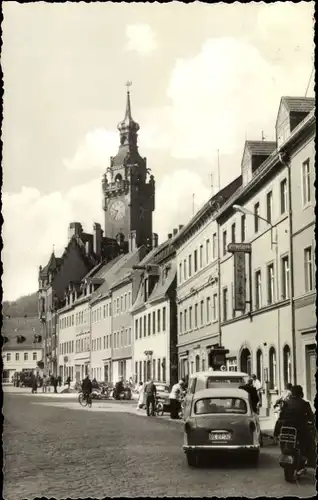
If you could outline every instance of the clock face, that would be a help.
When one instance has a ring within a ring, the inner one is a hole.
[[[110,213],[110,217],[114,220],[118,221],[122,219],[124,219],[123,218],[125,214],[125,204],[121,201],[120,200],[113,202],[110,206],[110,210],[109,208]]]

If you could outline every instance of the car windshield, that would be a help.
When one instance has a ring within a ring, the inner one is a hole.
[[[221,384],[236,384],[241,385],[239,384],[244,384],[244,378],[239,376],[225,376],[221,377],[213,376],[209,376],[206,381],[206,388],[213,388],[218,386]]]
[[[223,413],[242,414],[247,414],[247,407],[246,403],[243,399],[239,398],[233,398],[225,397],[223,398],[206,398],[198,400],[195,404],[194,412],[198,415],[211,414]]]

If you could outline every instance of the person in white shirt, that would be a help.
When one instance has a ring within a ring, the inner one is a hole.
[[[138,389],[137,389],[139,393],[138,401],[137,405],[137,409],[142,409],[142,408],[144,404],[144,391],[145,387],[142,381],[141,383],[140,381],[139,385]]]
[[[259,406],[263,405],[262,404],[262,385],[260,381],[254,373],[252,376],[253,382],[253,386],[257,391],[259,398]]]
[[[170,400],[170,415],[171,419],[179,419],[180,401],[184,388],[184,381],[180,380],[178,383],[174,384],[172,388],[169,396]]]

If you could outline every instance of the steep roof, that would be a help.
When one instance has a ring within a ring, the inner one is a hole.
[[[34,335],[42,335],[42,325],[37,317],[27,318],[21,317],[23,318],[3,318],[3,323],[1,331],[2,336],[8,338],[8,342],[3,343],[3,350],[20,350],[37,349],[41,348],[41,343],[34,344]],[[17,336],[23,336],[26,340],[22,343],[17,343]]]
[[[246,141],[246,145],[252,155],[269,156],[276,148],[276,141]]]
[[[283,95],[282,100],[290,112],[304,112],[309,113],[315,106],[315,98],[309,97],[298,97],[284,96]]]
[[[111,289],[118,286],[122,283],[126,281],[130,276],[133,271],[133,266],[140,264],[144,253],[146,249],[143,245],[133,252],[129,253],[125,255],[126,259],[115,274],[112,283],[110,283],[109,289]]]

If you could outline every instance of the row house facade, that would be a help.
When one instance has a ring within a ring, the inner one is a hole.
[[[213,215],[233,192],[241,185],[241,179],[237,178],[225,188],[211,198],[193,218],[173,239],[173,244],[176,250],[177,284],[178,336],[179,375],[186,378],[194,372],[207,369],[210,365],[210,352],[212,348],[220,345],[219,306],[219,242],[218,225]]]
[[[168,240],[148,254],[138,267],[142,272],[142,277],[137,296],[131,311],[133,326],[133,349],[134,383],[144,382],[150,378],[157,382],[161,382],[170,385],[176,383],[178,379],[177,335],[176,286],[176,273],[175,250],[171,242],[172,234],[168,235]]]

